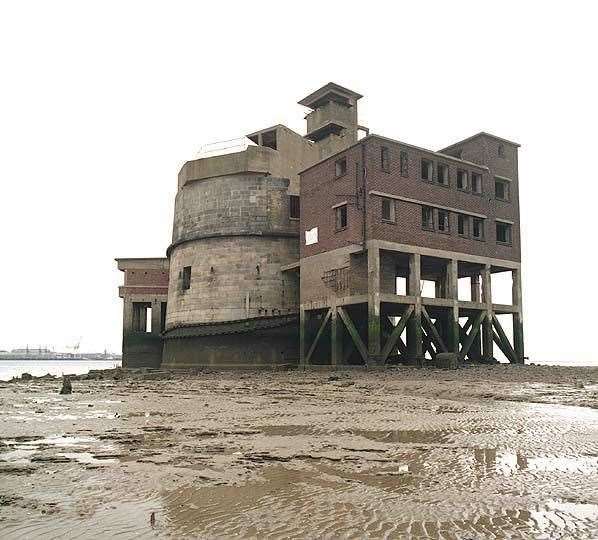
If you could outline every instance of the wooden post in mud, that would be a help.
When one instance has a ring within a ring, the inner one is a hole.
[[[512,272],[512,304],[516,307],[516,311],[513,314],[513,344],[518,363],[524,364],[524,345],[523,322],[522,294],[521,271],[520,269],[514,269]]]
[[[407,347],[409,357],[415,361],[416,365],[421,365],[423,362],[423,344],[421,323],[422,311],[421,288],[421,258],[419,253],[411,253],[409,256],[409,273],[407,285],[407,295],[414,297],[414,310],[407,324]]]
[[[448,342],[447,345],[449,352],[455,353],[459,352],[460,337],[458,295],[458,260],[452,258],[447,264],[447,278],[446,283],[447,297],[452,300],[452,305],[449,310],[447,325]]]
[[[336,303],[331,306],[331,365],[334,367],[342,363],[343,353],[342,354],[343,332],[342,323],[339,319]]]
[[[369,245],[367,253],[368,269],[368,364],[376,365],[379,363],[381,348],[380,313],[380,251],[377,246]]]
[[[479,274],[475,274],[470,277],[471,287],[471,302],[481,303],[480,276]],[[482,332],[478,332],[475,337],[471,346],[468,354],[470,359],[477,361],[481,360],[481,345],[482,341],[481,336]]]
[[[306,335],[305,336],[306,315],[306,311],[305,309],[301,304],[300,309],[300,367],[304,369],[305,367],[305,341]]]
[[[493,311],[491,285],[491,265],[486,263],[484,267],[481,271],[482,283],[482,301],[485,305],[486,311],[486,316],[483,322],[482,332],[483,352],[483,358],[485,362],[493,362],[493,346],[494,342],[492,322],[493,320]]]

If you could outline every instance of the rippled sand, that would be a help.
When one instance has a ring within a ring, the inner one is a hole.
[[[403,369],[372,372],[205,372],[189,377],[166,374],[133,374],[121,379],[73,381],[74,394],[60,397],[58,381],[38,381],[0,384],[0,538],[197,537],[332,538],[598,538],[598,368],[513,367],[497,366],[450,371]]]

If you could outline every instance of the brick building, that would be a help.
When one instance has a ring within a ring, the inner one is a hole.
[[[279,125],[248,134],[240,151],[212,152],[185,164],[179,173],[172,241],[164,259],[117,259],[126,281],[119,294],[124,298],[123,359],[125,365],[188,367],[199,365],[241,366],[332,364],[382,364],[394,361],[422,362],[444,352],[458,353],[463,360],[492,361],[494,342],[511,362],[523,362],[517,157],[518,145],[483,132],[437,153],[372,134],[358,124],[357,101],[363,96],[331,82],[298,102],[308,108],[306,136]],[[513,275],[513,301],[508,305],[493,304],[491,293],[492,273],[509,272]],[[511,345],[496,315],[513,315],[514,340]],[[468,279],[469,298],[458,298],[458,280]],[[427,296],[423,283],[433,283],[434,294]]]

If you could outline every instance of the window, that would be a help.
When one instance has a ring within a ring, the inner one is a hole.
[[[434,230],[434,225],[433,210],[431,207],[423,206],[422,209],[422,228],[429,230]]]
[[[468,175],[467,171],[462,170],[458,170],[457,173],[457,187],[459,190],[468,191],[469,189]]]
[[[289,215],[291,219],[300,219],[300,197],[295,195],[290,195],[289,208]]]
[[[408,177],[408,155],[406,151],[401,151],[400,154],[400,173],[402,177]]]
[[[477,218],[472,218],[472,234],[473,238],[480,240],[484,240],[484,223],[483,219]]]
[[[512,226],[507,223],[496,221],[496,239],[498,243],[511,244],[512,242]]]
[[[469,237],[469,216],[464,215],[462,214],[458,214],[458,232],[459,236],[465,237]]]
[[[449,212],[445,210],[438,210],[437,214],[438,218],[438,232],[449,233],[450,231]]]
[[[382,219],[384,221],[395,223],[396,221],[396,217],[395,200],[387,198],[382,198],[382,205],[381,209]]]
[[[182,290],[186,290],[190,289],[191,277],[191,266],[187,266],[183,268],[181,286]]]
[[[381,167],[383,171],[388,172],[390,171],[390,159],[389,148],[387,147],[381,147]]]
[[[335,226],[336,230],[344,230],[347,226],[347,205],[345,204],[336,208],[335,209]]]
[[[337,178],[345,175],[347,171],[347,162],[346,158],[338,159],[335,163],[335,175]]]
[[[445,186],[449,186],[449,169],[448,165],[439,163],[437,167],[437,173],[438,183]]]
[[[266,132],[262,133],[262,146],[271,148],[275,150],[277,149],[277,142],[276,131],[274,130],[275,131]]]
[[[482,175],[478,173],[472,173],[471,176],[471,191],[476,194],[481,194],[482,192]]]
[[[504,158],[505,156],[505,151],[504,146],[503,144],[499,144],[498,149],[498,156]]]
[[[508,201],[510,200],[509,182],[495,177],[495,198],[499,200]]]
[[[433,162],[429,160],[423,159],[421,161],[421,178],[426,181],[433,182]]]

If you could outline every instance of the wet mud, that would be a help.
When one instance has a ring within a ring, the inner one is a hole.
[[[198,372],[190,376],[163,372],[107,372],[101,377],[72,379],[73,394],[60,395],[61,381],[50,379],[0,383],[0,538],[80,538],[117,537],[231,538],[587,538],[598,538],[598,368],[575,368],[490,366],[464,369],[455,372],[402,368],[377,372]]]

